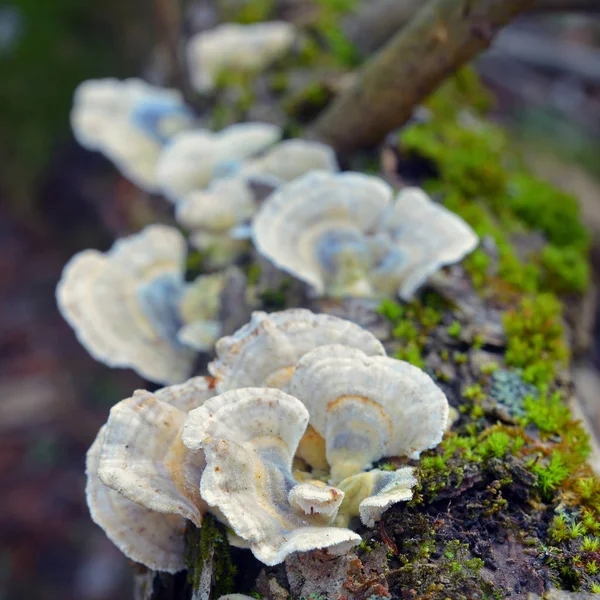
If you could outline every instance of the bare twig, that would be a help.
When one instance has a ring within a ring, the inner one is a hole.
[[[360,4],[358,11],[344,19],[343,27],[346,34],[356,47],[361,55],[366,56],[381,47],[386,42],[412,18],[423,5],[423,0],[372,0]],[[600,0],[535,0],[530,12],[579,12],[600,13]]]
[[[182,25],[182,17],[180,0],[155,0],[155,10],[157,23],[169,60],[169,71],[175,85],[184,92],[184,94],[188,92],[188,87],[186,74],[182,63],[180,49],[181,45]]]
[[[488,46],[498,31],[517,16],[533,6],[536,0],[431,0],[417,14],[381,51],[365,64],[353,85],[338,97],[317,121],[310,132],[312,136],[327,142],[342,152],[375,145],[381,141],[388,132],[406,122],[410,117],[414,108],[446,78]]]

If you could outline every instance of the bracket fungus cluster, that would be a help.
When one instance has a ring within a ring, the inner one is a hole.
[[[275,125],[249,122],[230,126],[216,133],[200,129],[181,133],[170,142],[160,156],[157,168],[158,185],[168,199],[176,204],[176,217],[179,223],[189,231],[191,243],[202,251],[209,251],[212,264],[219,266],[231,262],[247,245],[251,221],[260,204],[251,186],[253,182],[271,189],[315,169],[335,172],[339,168],[332,148],[320,143],[296,139],[279,142],[282,131]]]
[[[197,91],[201,93],[211,92],[215,87],[220,74],[227,71],[256,73],[263,70],[290,50],[296,38],[296,29],[291,23],[280,21],[273,21],[247,25],[232,23],[226,23],[210,30],[198,33],[191,38],[187,47],[187,54],[192,83]]]
[[[386,356],[380,342],[367,331],[345,320],[300,309],[271,314],[254,313],[252,321],[233,335],[218,342],[219,357],[210,365],[217,382],[199,378],[152,393],[140,391],[115,406],[87,455],[88,501],[93,518],[126,555],[154,569],[173,571],[183,568],[183,518],[200,525],[203,513],[210,512],[231,530],[231,543],[250,549],[258,559],[269,566],[282,562],[289,554],[323,548],[334,554],[343,553],[362,540],[351,528],[353,516],[371,526],[391,504],[410,499],[416,482],[412,466],[389,472],[372,467],[382,457],[403,455],[415,459],[421,451],[440,443],[448,417],[448,401],[428,376],[417,368]],[[313,446],[311,465],[311,452],[301,452],[303,444]]]
[[[88,249],[77,254],[66,264],[57,289],[58,306],[63,316],[73,328],[79,340],[94,358],[112,367],[131,367],[148,380],[163,383],[179,383],[190,377],[196,350],[208,350],[222,333],[217,318],[220,294],[226,282],[227,272],[202,276],[190,283],[183,281],[187,247],[185,239],[175,228],[154,224],[135,235],[120,239],[107,254]]]
[[[459,217],[433,201],[419,188],[405,188],[394,197],[393,189],[380,178],[349,172],[335,174],[313,171],[281,186],[262,204],[253,222],[253,239],[257,250],[277,266],[308,284],[317,295],[378,297],[397,293],[402,299],[410,299],[421,284],[440,267],[459,261],[477,246],[478,238],[474,231]]]
[[[112,161],[125,176],[144,189],[157,192],[156,177],[156,163],[164,144],[177,133],[193,126],[195,115],[185,104],[179,91],[152,86],[139,79],[120,80],[108,78],[97,80],[89,80],[81,83],[75,91],[71,119],[72,130],[78,142],[87,149],[99,151]]]

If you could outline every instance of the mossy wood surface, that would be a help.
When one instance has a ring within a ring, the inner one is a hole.
[[[156,600],[198,598],[198,585],[210,559],[212,599],[230,591],[277,600],[301,598],[363,600],[388,597],[433,599],[526,598],[529,593],[541,595],[553,587],[571,591],[600,592],[600,482],[587,464],[591,440],[581,424],[573,420],[569,407],[574,395],[569,369],[582,303],[588,287],[588,235],[582,226],[576,200],[532,176],[510,148],[503,131],[482,116],[489,102],[470,70],[459,73],[428,101],[426,116],[406,126],[384,150],[383,171],[388,180],[422,184],[437,199],[468,221],[481,237],[481,245],[465,262],[433,277],[414,302],[406,305],[390,300],[374,306],[358,300],[309,300],[304,291],[284,277],[267,280],[256,262],[247,266],[248,283],[258,286],[266,311],[301,305],[354,320],[375,333],[384,343],[389,354],[425,369],[445,392],[453,411],[452,425],[443,442],[417,460],[419,483],[412,501],[393,506],[374,529],[357,526],[364,542],[351,553],[336,559],[320,551],[292,557],[278,567],[264,568],[247,550],[229,549],[223,528],[210,519],[201,529],[187,531],[189,573],[175,576],[147,573],[138,577],[137,598]],[[408,461],[394,458],[382,461],[381,468],[394,469]]]

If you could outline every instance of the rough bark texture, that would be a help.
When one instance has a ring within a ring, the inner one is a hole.
[[[451,74],[489,45],[497,32],[517,16],[534,5],[534,0],[437,0],[426,5],[405,28],[392,39],[360,72],[354,85],[331,105],[318,120],[311,132],[314,136],[332,145],[341,153],[375,145],[383,140],[387,133],[406,122],[411,116],[413,108],[417,105]]]
[[[373,0],[362,5],[359,10],[346,18],[344,24],[344,31],[362,56],[367,56],[385,43],[411,19],[423,5],[422,0]],[[536,0],[532,7],[532,12],[587,12],[594,13],[600,11],[600,2],[596,0]]]

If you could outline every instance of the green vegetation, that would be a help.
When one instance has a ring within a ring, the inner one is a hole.
[[[409,156],[417,156],[430,162],[437,172],[437,178],[426,185],[429,190],[441,195],[446,206],[461,215],[482,236],[490,236],[497,246],[499,257],[496,274],[492,268],[492,262],[482,249],[476,251],[465,262],[476,286],[480,288],[498,278],[516,291],[533,292],[548,290],[560,293],[585,291],[589,278],[587,259],[589,237],[581,222],[576,199],[527,173],[518,157],[508,151],[508,141],[502,129],[484,120],[477,115],[488,106],[488,98],[470,71],[463,71],[430,99],[431,119],[405,128],[400,135],[401,149]],[[516,250],[511,236],[530,229],[544,234],[548,243],[541,251],[533,249],[521,257]]]
[[[507,339],[507,348],[505,356],[505,361],[507,365],[523,369],[523,380],[539,387],[544,387],[551,383],[556,374],[557,367],[566,365],[569,356],[567,347],[564,341],[564,333],[561,321],[562,306],[556,298],[548,293],[533,297],[527,297],[522,300],[517,310],[510,311],[505,315],[504,323]]]
[[[188,582],[194,590],[198,588],[203,567],[212,549],[213,559],[213,569],[214,593],[216,597],[233,592],[236,569],[232,561],[226,533],[223,528],[212,515],[208,514],[203,517],[202,525],[200,529],[190,524],[185,532],[186,563]]]

